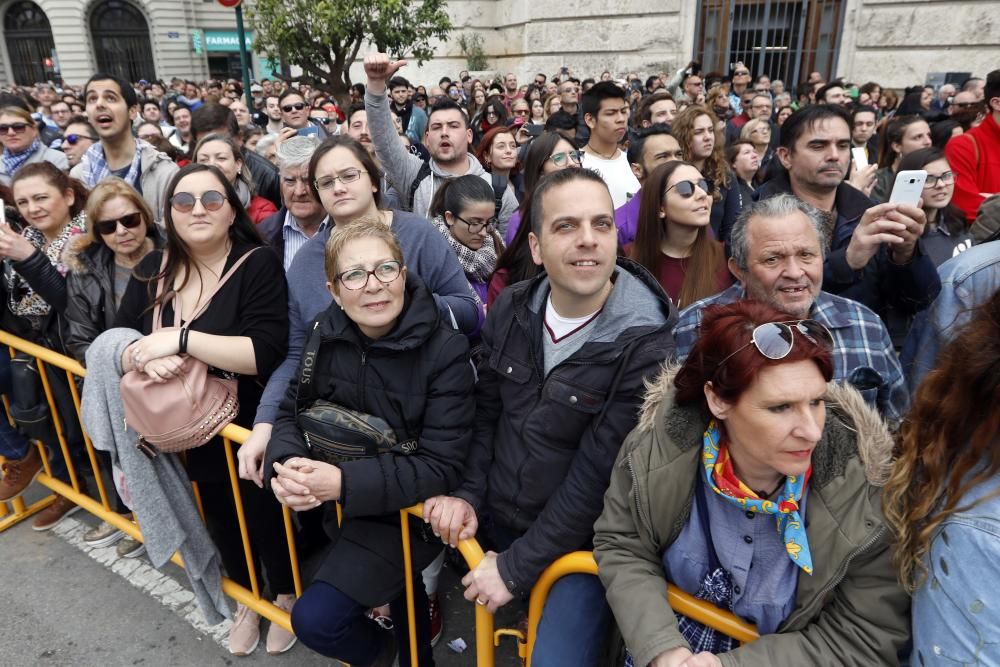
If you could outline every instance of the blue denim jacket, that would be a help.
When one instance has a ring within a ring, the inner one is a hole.
[[[970,509],[948,517],[935,532],[926,561],[928,576],[924,584],[914,595],[912,613],[913,650],[910,663],[915,666],[934,665],[994,666],[1000,664],[1000,504],[1000,496],[995,496]],[[996,475],[972,489],[960,502],[961,507],[1000,489],[1000,475]]]
[[[986,302],[1000,286],[1000,240],[973,247],[947,261],[938,268],[941,282],[941,291],[933,303],[927,310],[926,318],[912,329],[903,350],[903,365],[906,370],[910,391],[915,392],[924,376],[934,368],[939,351],[952,337],[956,328],[969,321],[972,309]]]

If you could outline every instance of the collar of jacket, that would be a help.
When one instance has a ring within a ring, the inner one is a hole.
[[[627,274],[648,291],[647,300],[652,307],[648,309],[624,309],[611,313],[602,313],[601,319],[611,324],[615,334],[613,340],[601,341],[601,337],[596,341],[588,342],[575,354],[596,361],[606,361],[618,357],[633,339],[665,327],[671,331],[677,320],[676,309],[657,280],[642,265],[628,258],[617,257],[615,275]],[[532,331],[540,331],[547,297],[549,292],[549,279],[544,271],[530,280],[521,282],[507,288],[512,291],[512,306],[516,323],[528,328],[527,335],[532,340]],[[614,304],[610,296],[604,307]]]
[[[851,224],[859,220],[866,210],[875,205],[873,201],[851,185],[845,180],[838,185],[835,197],[835,208],[838,218],[845,224]],[[758,201],[779,194],[795,194],[792,189],[787,170],[782,169],[782,173],[776,176],[760,187]]]
[[[884,485],[891,467],[892,438],[879,416],[852,387],[829,384],[827,396],[827,418],[822,437],[813,455],[813,474],[809,483],[806,521],[812,552],[819,555],[813,575],[799,577],[795,609],[778,631],[801,629],[821,611],[829,593],[843,578],[852,559],[888,539],[888,530],[881,512],[877,487]],[[646,529],[661,549],[673,543],[689,518],[697,474],[702,473],[701,454],[702,435],[711,415],[699,406],[676,406],[673,380],[679,368],[674,366],[666,368],[657,379],[650,383],[637,427],[628,438],[623,456],[633,476],[633,498]]]
[[[427,341],[438,327],[440,315],[432,294],[415,274],[408,271],[404,291],[404,306],[392,331],[367,345],[358,327],[333,300],[330,305],[320,318],[320,333],[323,340],[348,340],[364,347],[394,351],[402,351],[418,348]]]

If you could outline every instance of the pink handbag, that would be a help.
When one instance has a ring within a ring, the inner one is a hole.
[[[137,447],[152,459],[160,453],[176,453],[204,445],[234,419],[238,412],[237,383],[236,379],[224,379],[210,374],[208,364],[187,355],[178,375],[164,383],[156,382],[136,369],[123,375],[120,382],[120,392],[123,400],[126,424],[138,434]],[[204,304],[181,328],[186,328],[204,312],[218,291],[252,253],[259,248],[254,248],[246,253],[222,276]],[[153,309],[153,332],[163,328],[161,303]],[[166,297],[174,300],[174,321],[179,317],[180,303],[174,292]],[[163,291],[163,278],[157,284],[156,297]],[[168,258],[164,250],[161,272]]]

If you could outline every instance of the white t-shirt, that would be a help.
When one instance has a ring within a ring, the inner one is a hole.
[[[619,150],[616,158],[612,160],[603,159],[585,151],[582,160],[582,167],[596,171],[606,183],[610,191],[615,209],[619,208],[638,192],[641,186],[638,180],[632,171],[624,151]]]

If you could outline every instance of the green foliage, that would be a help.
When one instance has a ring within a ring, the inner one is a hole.
[[[446,39],[452,27],[446,11],[446,0],[424,0],[418,4],[402,0],[257,0],[247,8],[254,35],[254,48],[274,61],[281,61],[301,68],[304,76],[331,90],[338,97],[346,96],[351,85],[350,66],[358,57],[362,47],[366,43],[397,58],[414,58],[419,63],[432,57],[431,39]]]
[[[487,69],[489,65],[483,46],[484,39],[481,35],[473,33],[474,34],[463,34],[458,39],[458,45],[467,62],[467,69],[471,71],[482,71]]]

